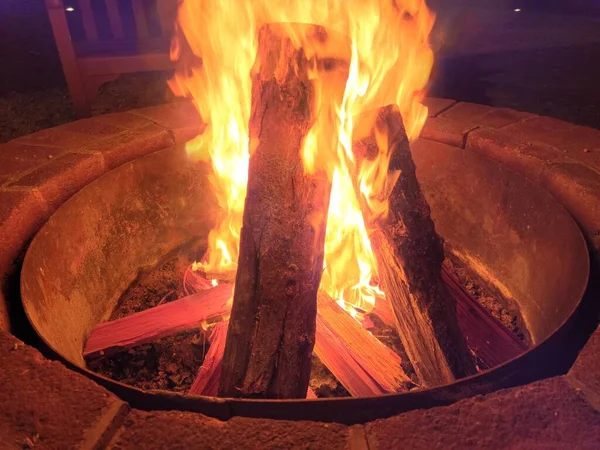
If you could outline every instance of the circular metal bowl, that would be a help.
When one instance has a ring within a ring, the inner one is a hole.
[[[210,187],[208,165],[190,161],[180,146],[151,154],[118,167],[84,188],[58,209],[33,240],[26,255],[21,276],[21,290],[25,311],[34,328],[48,346],[73,368],[86,374],[138,408],[192,410],[223,419],[236,415],[288,419],[305,419],[346,423],[358,423],[390,416],[407,410],[448,404],[462,398],[528,382],[559,373],[564,367],[561,343],[575,324],[574,313],[586,289],[589,270],[589,256],[582,234],[569,214],[546,192],[516,173],[468,151],[426,141],[418,141],[411,147],[420,183],[430,204],[434,221],[449,250],[520,311],[534,344],[527,352],[493,369],[443,386],[371,398],[349,398],[306,400],[256,400],[195,397],[161,391],[144,391],[112,380],[87,370],[82,355],[85,340],[95,325],[108,319],[119,298],[141,270],[155,266],[164,255],[196,239],[205,237],[221,213]]]

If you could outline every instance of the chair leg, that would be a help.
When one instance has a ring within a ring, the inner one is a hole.
[[[75,114],[77,118],[85,118],[91,116],[91,105],[87,98],[86,94],[83,90],[79,90],[76,92],[70,90],[71,97]]]

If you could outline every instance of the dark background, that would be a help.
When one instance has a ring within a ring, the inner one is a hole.
[[[600,128],[600,0],[509,0],[505,1],[467,0],[432,0],[428,3],[438,16],[432,39],[436,52],[436,61],[430,87],[430,95],[511,108],[555,117],[576,123]],[[70,103],[43,0],[0,0],[0,118],[0,142],[46,127],[73,120]],[[128,109],[163,102],[168,96],[165,84],[166,74],[143,74],[124,77],[104,87],[93,113]]]

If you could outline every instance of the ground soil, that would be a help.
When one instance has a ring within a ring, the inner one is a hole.
[[[195,331],[182,333],[153,342],[126,349],[116,354],[87,361],[90,369],[118,381],[143,389],[162,389],[185,393],[190,387],[210,345],[207,339],[209,332],[199,329]],[[143,271],[122,296],[110,319],[113,320],[183,297],[182,282],[184,270],[202,254],[203,250],[197,246],[190,250],[169,255],[153,270]],[[457,275],[463,287],[495,317],[523,340],[525,336],[517,324],[519,321],[517,315],[503,306],[501,301],[472,277],[459,264],[446,261],[447,267]],[[321,361],[313,354],[310,386],[319,398],[330,397],[346,397],[351,396]],[[373,325],[369,330],[372,334],[401,357],[404,370],[416,385],[417,379],[395,328],[387,325],[374,313],[366,315]]]

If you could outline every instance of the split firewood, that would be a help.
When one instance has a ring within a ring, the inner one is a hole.
[[[480,361],[480,369],[487,369],[492,368],[513,358],[527,350],[527,345],[502,323],[494,317],[462,287],[454,275],[453,275],[442,265],[442,279],[456,303],[457,319],[459,327],[470,350]],[[390,303],[384,298],[377,298],[373,311],[386,325],[395,326],[395,318]]]
[[[455,277],[444,268],[442,268],[442,277],[448,289],[456,300],[458,324],[466,340],[468,346],[483,364],[482,369],[488,369],[503,363],[519,355],[527,350],[527,345],[522,341],[501,322],[494,317],[486,310],[463,288]]]
[[[307,399],[312,400],[317,399],[317,396],[313,390],[309,387],[307,391],[306,398]]]
[[[224,351],[227,333],[228,322],[224,321],[216,324],[212,330],[209,339],[210,347],[204,358],[204,360],[188,393],[188,394],[193,395],[216,396],[218,392],[219,382],[221,374]]]
[[[335,118],[324,114],[329,103],[342,103],[345,76],[335,84],[324,83],[331,92],[319,95],[312,80],[314,70],[331,70],[330,64],[320,65],[295,44],[298,37],[324,45],[331,38],[321,26],[294,24],[268,24],[259,29],[257,58],[252,73],[252,108],[249,127],[251,154],[234,297],[226,344],[219,392],[222,396],[272,398],[305,398],[309,381],[312,352],[315,340],[316,300],[322,272],[325,233],[331,185],[328,174],[318,169],[313,173],[306,172],[302,159],[303,145],[309,131],[318,118],[333,131]],[[294,27],[295,39],[288,38],[289,27]],[[334,151],[323,142],[320,151]],[[331,145],[335,145],[337,134],[332,132]],[[321,107],[316,109],[317,98]]]
[[[374,128],[370,135],[355,143],[355,152],[367,159],[381,151],[389,151],[388,179],[398,178],[391,188],[388,215],[370,220],[371,240],[377,263],[381,285],[393,309],[399,334],[408,356],[422,384],[428,386],[447,384],[458,378],[475,373],[473,361],[457,322],[456,305],[441,279],[441,266],[444,256],[442,240],[437,234],[430,216],[430,209],[420,189],[400,113],[396,106],[389,106],[381,109],[375,119]],[[383,149],[378,148],[378,140],[388,147]]]
[[[316,336],[315,353],[323,363],[352,396],[359,397],[373,396],[401,392],[406,392],[412,383],[410,379],[402,370],[400,357],[365,329],[324,292],[320,291],[318,299],[317,332]]]
[[[233,291],[233,285],[223,284],[186,297],[167,303],[112,321],[101,323],[93,329],[85,345],[83,356],[89,358],[118,352],[119,350],[154,341],[177,333],[199,328],[202,321],[210,321],[219,319],[229,313],[231,307],[230,302]]]

